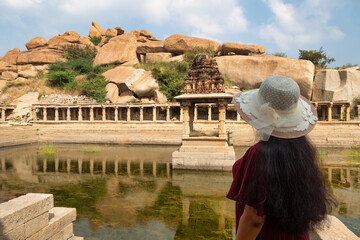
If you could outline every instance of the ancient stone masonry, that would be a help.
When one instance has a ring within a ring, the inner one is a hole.
[[[184,82],[184,89],[181,93],[188,94],[200,94],[205,93],[203,94],[214,93],[225,93],[224,80],[221,75],[217,66],[216,60],[212,57],[208,55],[199,55],[196,56],[192,65]]]
[[[76,208],[70,208],[54,207],[54,200],[52,194],[43,194],[29,193],[4,203],[0,204],[0,240],[17,240],[21,239],[34,240],[57,240],[61,239],[66,240],[79,240],[84,238],[75,237],[73,233],[73,224],[72,222],[76,220]]]

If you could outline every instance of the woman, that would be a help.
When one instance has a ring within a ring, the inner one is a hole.
[[[307,99],[301,96],[299,87],[295,81],[287,77],[281,76],[270,76],[261,84],[260,88],[241,93],[235,96],[234,103],[237,110],[245,121],[258,130],[259,136],[262,140],[247,150],[244,156],[233,165],[233,173],[234,179],[227,197],[236,201],[236,240],[250,239],[301,240],[309,239],[308,230],[317,225],[324,219],[327,213],[335,202],[327,199],[325,186],[316,161],[316,151],[305,135],[313,129],[317,120],[317,114],[315,109]]]

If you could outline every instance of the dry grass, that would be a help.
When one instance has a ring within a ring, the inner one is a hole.
[[[20,97],[29,92],[33,92],[35,91],[42,95],[59,94],[69,94],[75,96],[80,94],[75,91],[71,91],[64,89],[54,88],[47,86],[47,77],[39,77],[37,78],[33,78],[22,81],[14,81],[8,82],[6,86],[2,90],[1,88],[0,94],[3,95],[2,100],[3,104],[10,104],[16,99]]]

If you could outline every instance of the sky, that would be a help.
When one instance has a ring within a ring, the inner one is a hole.
[[[9,50],[16,48],[26,50],[25,44],[33,38],[41,36],[48,40],[55,35],[62,34],[67,31],[75,31],[81,35],[88,35],[92,20],[96,22],[105,29],[120,26],[126,31],[146,29],[157,38],[163,40],[171,35],[179,33],[184,35],[205,38],[215,40],[221,43],[230,42],[261,45],[266,47],[266,54],[283,53],[292,58],[299,58],[299,49],[306,50],[319,50],[322,46],[328,57],[334,57],[336,61],[328,66],[333,67],[341,66],[349,63],[360,65],[360,0],[99,0],[0,0],[0,56],[4,55]]]

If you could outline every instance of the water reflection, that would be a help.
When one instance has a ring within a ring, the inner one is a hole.
[[[74,226],[75,233],[88,239],[232,239],[234,228],[234,203],[224,197],[232,181],[231,173],[185,171],[171,171],[171,154],[177,147],[159,146],[142,147],[136,146],[96,145],[96,151],[89,151],[89,145],[55,145],[56,152],[52,154],[45,154],[38,145],[27,145],[25,146],[0,149],[0,201],[5,201],[28,192],[39,192],[54,193],[55,206],[76,207],[78,219]],[[350,155],[344,150],[330,150],[320,150],[324,175],[331,183],[333,191],[340,203],[339,208],[335,212],[356,234],[360,235],[360,200],[360,175],[359,160]],[[239,157],[246,149],[237,148],[236,152]]]

